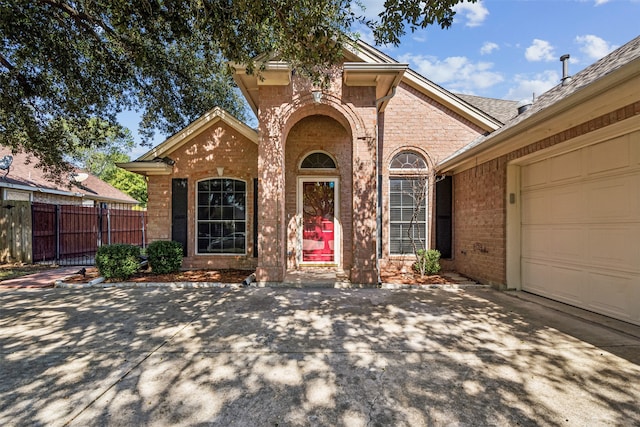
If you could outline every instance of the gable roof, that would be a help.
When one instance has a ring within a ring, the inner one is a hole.
[[[450,109],[459,114],[478,126],[488,131],[492,131],[502,126],[503,122],[492,116],[477,106],[457,96],[440,86],[431,81],[417,72],[409,68],[404,74],[402,81],[415,89],[419,92],[431,98]],[[358,39],[354,48],[350,53],[361,61],[370,62],[380,61],[381,62],[396,62],[395,60],[382,52],[362,41]],[[345,56],[350,59],[355,59],[347,54]]]
[[[157,158],[161,158],[166,156],[181,146],[187,141],[195,137],[204,131],[210,126],[221,121],[240,133],[256,144],[258,143],[258,138],[257,131],[251,128],[220,107],[216,107],[201,116],[186,127],[149,151],[138,158],[136,161],[152,161]]]
[[[117,166],[129,171],[145,175],[161,175],[168,174],[172,171],[171,161],[168,157],[171,153],[193,138],[197,136],[216,123],[221,122],[229,126],[248,139],[258,145],[258,135],[256,130],[251,128],[220,107],[216,107],[207,112],[183,129],[147,152],[134,161],[125,163],[117,163]]]
[[[474,105],[444,89],[408,67],[408,64],[402,64],[363,41],[359,40],[344,49],[343,80],[347,86],[377,86],[376,97],[381,100],[380,110],[383,111],[386,103],[393,94],[395,89],[401,82],[407,84],[426,96],[445,106],[486,131],[492,131],[502,126],[503,122]],[[257,113],[259,86],[271,84],[276,85],[287,85],[291,82],[292,70],[288,63],[277,60],[270,60],[268,56],[263,56],[265,63],[260,76],[247,74],[246,68],[240,64],[230,64],[235,68],[234,79],[244,95],[254,112]]]
[[[36,167],[38,160],[35,156],[22,153],[12,154],[9,148],[0,146],[0,157],[10,155],[14,158],[9,169],[9,173],[4,177],[5,171],[1,171],[0,182],[0,188],[4,188],[25,191],[37,192],[89,199],[97,201],[106,201],[130,204],[138,204],[138,201],[95,176],[87,172],[87,178],[81,182],[75,182],[70,178],[67,185],[57,183],[48,179],[42,169]],[[82,169],[74,168],[76,174],[83,173]]]
[[[439,163],[439,171],[446,172],[455,169],[482,153],[492,150],[493,158],[505,151],[513,151],[512,147],[497,147],[516,135],[520,136],[518,143],[522,145],[530,142],[533,137],[540,138],[540,133],[533,134],[530,130],[544,122],[547,133],[551,132],[550,123],[559,119],[560,114],[573,110],[572,120],[573,124],[583,123],[598,114],[602,114],[620,108],[637,100],[639,85],[633,81],[640,78],[640,36],[639,36],[579,72],[563,83],[557,85],[537,98],[527,110],[516,116],[503,127],[488,135],[480,137]],[[604,97],[606,102],[598,104],[598,111],[587,102],[597,97]],[[629,84],[630,90],[624,85]]]

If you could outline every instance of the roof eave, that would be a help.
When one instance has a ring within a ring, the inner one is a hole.
[[[258,139],[257,132],[221,108],[217,107],[209,111],[180,131],[138,158],[137,161],[151,161],[157,158],[165,157],[188,140],[195,137],[204,131],[211,125],[216,123],[222,121],[256,144],[258,143]]]
[[[490,132],[500,128],[503,124],[498,120],[454,95],[443,88],[435,84],[413,70],[408,69],[404,77],[404,81],[410,86],[426,94],[430,97],[435,100],[464,117],[477,126],[485,130]]]
[[[116,163],[116,166],[131,172],[141,175],[146,176],[169,175],[172,173],[173,167],[165,163],[156,161],[147,161],[137,160],[132,162]]]

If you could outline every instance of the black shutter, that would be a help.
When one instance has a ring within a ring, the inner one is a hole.
[[[436,225],[436,247],[441,253],[441,258],[451,258],[452,254],[452,176],[447,176],[436,182]]]
[[[187,220],[188,198],[188,179],[172,179],[172,240],[181,243],[183,248],[183,256],[187,256]]]
[[[253,229],[253,257],[258,257],[258,180],[256,177],[253,181],[253,225],[252,223]]]

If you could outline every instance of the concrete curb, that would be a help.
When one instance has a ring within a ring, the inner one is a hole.
[[[56,284],[56,288],[164,288],[181,289],[204,288],[239,288],[244,287],[240,284],[232,283],[210,282],[127,282],[105,283],[103,278],[99,278],[85,284],[69,284],[60,282]]]

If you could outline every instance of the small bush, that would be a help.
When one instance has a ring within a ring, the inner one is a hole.
[[[421,277],[425,275],[431,275],[435,274],[439,272],[441,268],[439,262],[441,254],[438,250],[430,249],[432,250],[419,249],[416,254],[417,260],[413,266],[414,270],[420,273]]]
[[[98,250],[96,256],[96,265],[101,275],[107,279],[115,278],[113,279],[125,280],[132,276],[138,270],[140,261],[140,248],[133,245],[123,244],[103,245]]]
[[[150,243],[147,249],[148,261],[153,273],[160,274],[174,273],[179,271],[182,264],[183,250],[182,246],[179,242],[171,241],[155,241]]]

